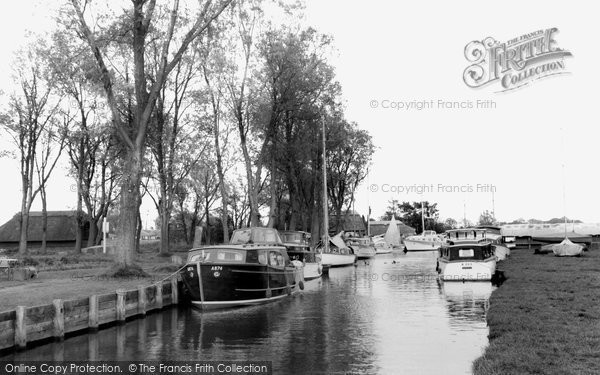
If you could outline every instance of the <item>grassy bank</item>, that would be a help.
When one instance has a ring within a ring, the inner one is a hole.
[[[55,299],[69,299],[89,296],[95,294],[111,293],[120,288],[133,289],[140,285],[149,285],[169,275],[177,270],[179,266],[172,264],[170,257],[158,256],[158,243],[153,242],[143,244],[141,253],[137,254],[135,262],[146,272],[147,276],[115,277],[111,276],[115,269],[112,256],[103,254],[95,255],[75,254],[71,252],[58,254],[50,252],[38,255],[33,252],[25,257],[17,257],[23,265],[34,266],[39,272],[37,277],[31,280],[21,281],[7,280],[6,274],[0,273],[0,312],[15,309],[16,305],[31,306],[49,304]],[[185,260],[186,256],[186,246],[175,247],[173,254],[178,255]]]
[[[502,263],[499,268],[504,270],[508,280],[499,288],[493,292],[487,317],[490,341],[484,355],[474,362],[474,375],[518,374],[598,374],[600,363],[600,250],[587,251],[582,258],[559,258],[552,255],[534,255],[532,250],[514,250],[510,259]]]

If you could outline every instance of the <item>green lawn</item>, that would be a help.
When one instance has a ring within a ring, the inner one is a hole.
[[[505,271],[508,280],[492,294],[487,315],[490,342],[483,356],[474,362],[473,370],[475,375],[502,374],[600,374],[600,251],[596,250],[585,252],[583,257],[567,258],[556,257],[552,254],[534,255],[532,250],[513,250],[509,260],[500,264],[499,268]]]
[[[25,281],[7,280],[6,274],[0,273],[0,312],[12,310],[18,305],[27,306],[34,306],[52,303],[53,299],[61,299],[65,300],[90,296],[94,294],[112,293],[117,289],[135,289],[140,285],[149,285],[175,272],[180,266],[171,263],[170,257],[158,256],[158,242],[142,242],[141,253],[135,254],[135,261],[148,275],[138,277],[134,276],[117,278],[110,276],[115,270],[112,256],[101,254],[96,255],[76,254],[70,251],[60,254],[54,249],[43,255],[38,255],[33,252],[25,257],[13,256],[20,259],[23,264],[33,266],[39,271],[37,278]],[[185,261],[187,253],[187,245],[174,246],[171,254],[180,256]]]

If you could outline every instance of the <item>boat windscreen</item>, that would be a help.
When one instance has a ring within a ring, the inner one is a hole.
[[[244,250],[232,249],[204,249],[198,252],[193,254],[190,258],[190,262],[217,262],[238,263],[242,263],[246,261],[246,253]]]
[[[285,232],[280,234],[284,243],[293,243],[300,244],[304,243],[304,237],[301,233],[297,233]]]

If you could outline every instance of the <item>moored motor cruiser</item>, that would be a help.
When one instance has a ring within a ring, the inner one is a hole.
[[[494,253],[493,244],[486,237],[486,233],[485,229],[470,228],[463,229],[451,230],[446,232],[447,242],[440,248],[437,263],[437,271],[441,279],[445,281],[487,281],[491,280],[496,271],[496,267],[497,259]]]

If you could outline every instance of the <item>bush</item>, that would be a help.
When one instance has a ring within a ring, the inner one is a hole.
[[[21,264],[24,266],[38,266],[39,264],[39,262],[35,259],[29,256],[25,256],[21,261]]]
[[[60,258],[59,261],[64,264],[75,264],[80,262],[80,260],[78,256],[74,255],[68,255]]]
[[[115,278],[135,278],[150,277],[140,266],[136,264],[131,265],[117,268],[114,272],[110,272],[106,275]]]

